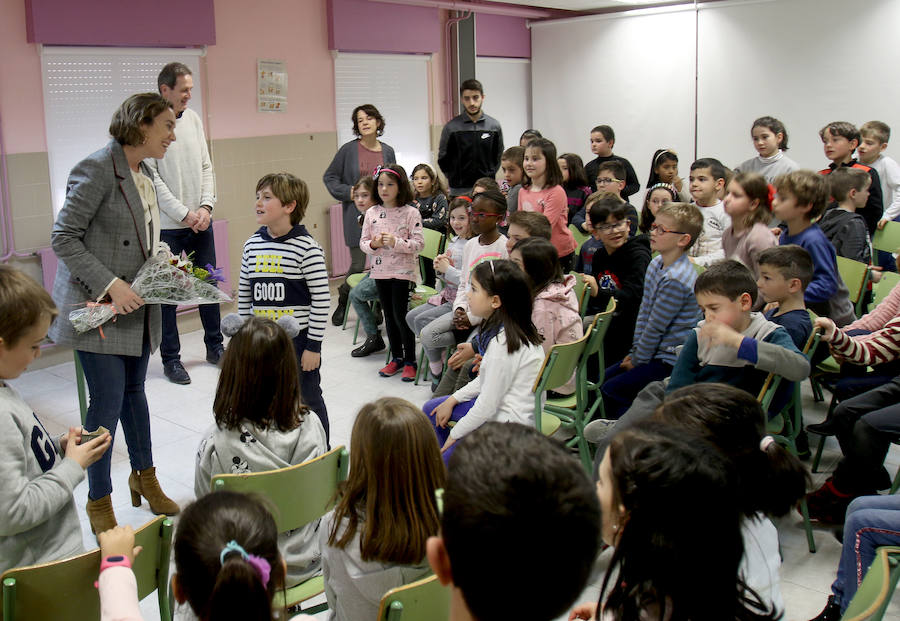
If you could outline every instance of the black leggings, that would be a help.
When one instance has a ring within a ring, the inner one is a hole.
[[[401,360],[406,364],[415,364],[416,360],[415,341],[415,336],[406,321],[406,316],[409,300],[411,281],[396,279],[376,279],[375,281],[385,320],[385,325],[391,351],[392,358]]]

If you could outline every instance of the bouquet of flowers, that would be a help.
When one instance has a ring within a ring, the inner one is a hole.
[[[208,264],[203,268],[193,265],[190,256],[174,256],[165,244],[161,243],[157,254],[149,258],[138,271],[131,285],[132,289],[148,304],[170,304],[185,305],[230,302],[232,298],[218,288],[217,283],[223,281],[222,271]],[[69,315],[69,319],[76,331],[82,333],[100,326],[115,316],[116,311],[112,303],[88,303],[85,307],[72,311]]]

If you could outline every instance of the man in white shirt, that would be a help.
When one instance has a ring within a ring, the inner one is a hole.
[[[172,104],[176,117],[176,141],[171,144],[164,159],[146,161],[153,170],[161,220],[161,240],[168,244],[173,254],[192,253],[192,262],[199,267],[216,266],[213,230],[210,225],[215,199],[215,178],[200,117],[186,106],[192,95],[193,82],[191,70],[183,63],[174,62],[166,65],[158,76],[159,93]],[[176,384],[188,384],[191,380],[180,359],[180,345],[176,316],[176,305],[162,305],[162,336],[160,351],[166,377]],[[199,312],[204,331],[207,361],[217,365],[224,351],[220,323],[220,313],[218,304],[199,305]]]

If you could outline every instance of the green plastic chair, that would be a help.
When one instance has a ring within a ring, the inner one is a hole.
[[[869,312],[873,311],[889,294],[894,287],[900,284],[900,274],[893,272],[883,272],[882,277],[877,283],[873,283],[872,288],[873,295],[872,300],[869,306]]]
[[[880,230],[876,230],[871,240],[873,250],[879,250],[892,253],[896,253],[900,247],[900,222],[895,222],[891,221],[886,223],[885,227]],[[873,252],[872,257],[873,265],[878,265],[877,260],[877,252]]]
[[[877,548],[875,557],[856,593],[842,616],[842,621],[877,621],[882,619],[894,593],[900,574],[900,547],[891,547],[885,546]]]
[[[572,271],[570,274],[574,276],[576,281],[575,286],[573,290],[576,296],[578,303],[580,317],[584,318],[586,314],[590,297],[590,287],[587,283],[583,274]]]
[[[581,247],[586,240],[591,236],[573,224],[569,224],[568,228],[572,234],[575,240],[577,245],[575,251],[576,256],[580,253]]]
[[[359,284],[366,276],[368,272],[363,272],[359,273],[355,273],[348,276],[346,281],[351,290]],[[345,310],[342,326],[342,330],[345,329],[348,319],[351,305],[348,299]],[[355,345],[357,341],[359,326],[359,318],[357,318],[354,334],[353,343]]]
[[[803,420],[801,390],[801,382],[794,382],[791,399],[784,407],[780,413],[768,421],[767,431],[776,441],[784,446],[795,456],[799,456],[796,440],[803,428]],[[769,373],[757,398],[763,411],[767,414],[782,380],[781,376]],[[805,497],[799,502],[810,553],[816,553],[816,547]],[[808,359],[819,344],[821,333],[814,329],[803,349],[803,353]]]
[[[849,292],[849,297],[854,306],[854,310],[857,317],[861,316],[863,312],[864,294],[866,290],[870,275],[867,264],[844,257],[836,256],[838,271]]]
[[[443,251],[446,239],[444,235],[437,231],[431,229],[423,228],[423,233],[425,244],[419,255],[420,274],[423,280],[425,276],[425,261],[433,262],[434,258]],[[436,294],[439,290],[422,284],[417,284],[409,305],[410,310],[427,302],[427,299]],[[414,383],[418,385],[419,380],[427,379],[428,369],[423,348],[420,354]]]
[[[236,492],[256,494],[270,501],[275,508],[273,512],[278,531],[282,533],[299,528],[321,517],[331,509],[337,496],[338,484],[346,479],[349,466],[349,454],[344,446],[340,446],[312,460],[290,467],[270,471],[240,474],[221,474],[213,476],[211,485],[212,491],[227,490]],[[324,592],[324,578],[320,575],[276,593],[274,604],[294,611],[300,603]],[[327,609],[327,603],[302,610],[310,615]]]
[[[4,621],[44,619],[58,621],[100,619],[100,605],[98,592],[94,585],[98,575],[101,558],[99,548],[72,558],[38,565],[11,569],[2,574],[2,605]],[[172,520],[160,515],[135,531],[135,544],[144,548],[135,559],[133,569],[137,582],[138,597],[142,599],[157,591],[160,618],[167,620],[172,617],[168,596],[169,567],[173,528]]]
[[[378,616],[378,621],[448,621],[450,604],[450,589],[440,584],[434,575],[388,591],[381,599]]]
[[[567,343],[560,343],[553,345],[547,354],[534,384],[533,391],[535,402],[534,410],[536,428],[545,435],[552,435],[558,430],[562,423],[562,417],[548,411],[544,405],[544,393],[548,390],[552,390],[563,386],[570,381],[577,368],[578,362],[584,350],[589,335],[585,335],[579,340]],[[567,413],[566,418],[572,418]]]

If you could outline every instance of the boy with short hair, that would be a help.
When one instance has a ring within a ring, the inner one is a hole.
[[[450,460],[443,500],[440,534],[427,540],[427,558],[439,581],[451,587],[449,618],[459,621],[509,618],[548,621],[566,614],[587,583],[599,548],[601,516],[595,489],[581,467],[562,446],[530,427],[513,423],[486,423],[473,433],[471,442],[462,443]],[[534,537],[537,531],[553,532],[553,537]]]
[[[320,384],[321,347],[330,304],[328,277],[322,248],[301,223],[309,202],[309,191],[306,182],[289,173],[270,173],[259,180],[256,189],[256,220],[261,226],[244,244],[241,265],[238,294],[238,311],[241,316],[257,315],[276,319],[284,315],[294,316],[300,330],[293,343],[298,362],[303,400],[318,416],[328,437],[329,422]]]
[[[786,224],[787,228],[781,233],[779,245],[796,244],[805,249],[813,257],[814,275],[805,292],[806,306],[820,316],[827,316],[841,327],[853,321],[855,317],[847,288],[838,274],[835,249],[818,226],[812,222],[824,212],[829,193],[826,178],[808,170],[800,170],[775,178],[776,194],[772,203],[774,216]]]
[[[604,339],[604,355],[616,360],[625,356],[631,346],[639,307],[642,299],[645,274],[651,259],[650,243],[645,235],[630,237],[625,201],[614,197],[610,199],[601,199],[591,209],[591,222],[600,235],[602,247],[593,254],[591,275],[585,274],[584,279],[590,294],[588,314],[596,314],[605,310],[611,297],[616,300],[616,308]]]
[[[693,289],[698,274],[685,254],[702,232],[703,217],[695,205],[684,203],[667,203],[660,208],[650,232],[650,249],[660,254],[650,262],[644,278],[643,293],[628,355],[607,368],[602,390],[606,418],[617,419],[628,409],[638,392],[651,382],[661,380],[669,376],[677,357],[676,349],[683,343],[700,318],[700,312]],[[609,355],[608,360],[619,360]]]
[[[878,121],[869,121],[860,128],[861,140],[857,150],[859,162],[872,168],[878,173],[881,183],[882,197],[884,212],[877,225],[877,229],[883,229],[888,221],[900,221],[900,164],[890,157],[883,154],[887,147],[890,137],[890,127],[885,123]],[[891,253],[884,251],[878,251],[878,265],[887,270],[894,271],[896,267]]]
[[[791,244],[769,248],[762,251],[758,256],[759,276],[757,283],[759,294],[767,304],[775,303],[778,307],[765,312],[765,318],[778,324],[785,328],[798,348],[802,351],[812,331],[812,325],[804,300],[804,291],[813,278],[813,265],[812,258],[806,250],[799,246]]]
[[[542,213],[538,212],[520,211],[516,211],[509,215],[508,220],[506,248],[508,254],[518,242],[529,237],[539,237],[550,240],[551,236],[551,226],[547,217]]]
[[[619,197],[609,192],[597,191],[592,194],[586,199],[584,212],[578,212],[572,222],[581,228],[583,224],[585,229],[591,234],[581,245],[573,271],[587,275],[592,275],[592,262],[595,252],[603,246],[600,229],[594,226],[590,213],[594,206],[605,201],[611,204],[618,204],[622,202]],[[580,216],[584,221],[578,222]]]
[[[3,461],[5,482],[0,489],[0,519],[5,527],[0,539],[0,572],[16,567],[54,561],[84,553],[81,527],[72,491],[84,477],[87,467],[97,461],[110,448],[111,438],[109,432],[88,441],[82,441],[82,427],[70,428],[64,436],[51,437],[32,409],[7,381],[19,377],[33,360],[40,356],[40,348],[51,322],[58,312],[49,294],[35,281],[15,268],[0,263],[0,453]]]
[[[864,207],[868,198],[871,179],[865,171],[855,168],[843,167],[837,169],[828,176],[831,196],[837,204],[835,208],[828,209],[817,224],[835,248],[837,255],[868,264],[871,259],[869,235],[865,219],[856,211]]]
[[[718,194],[725,188],[727,171],[719,160],[712,158],[701,158],[692,163],[689,176],[690,192],[695,204],[703,215],[704,221],[703,233],[690,250],[689,255],[695,263],[705,266],[724,258],[724,250],[722,244],[722,236],[731,224],[731,219],[725,211],[723,203]]]
[[[871,185],[868,199],[864,207],[858,210],[865,220],[870,234],[874,234],[878,223],[883,215],[883,202],[880,177],[875,169],[858,162],[853,155],[859,144],[860,138],[860,132],[853,124],[846,122],[831,122],[821,129],[819,133],[826,157],[832,161],[828,168],[818,171],[822,175],[828,175],[840,167],[849,167],[861,169],[868,173],[871,178]],[[832,203],[829,208],[835,207]]]
[[[639,191],[640,183],[632,166],[628,160],[612,153],[615,142],[615,133],[609,125],[598,125],[590,131],[590,144],[591,152],[598,157],[584,165],[587,179],[593,192],[600,189],[596,184],[600,164],[610,161],[619,161],[623,166],[624,176],[616,177],[625,181],[621,195],[624,200]]]
[[[626,169],[620,160],[610,160],[599,164],[596,179],[596,184],[599,191],[609,192],[622,199],[626,206],[627,213],[627,217],[629,221],[629,235],[635,235],[638,225],[638,215],[636,209],[631,205],[627,201],[625,193],[626,181],[625,182]],[[588,231],[582,222],[581,229]],[[577,220],[573,219],[573,224],[579,225]]]

